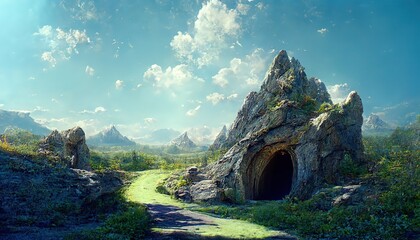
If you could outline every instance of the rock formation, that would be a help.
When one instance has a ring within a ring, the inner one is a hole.
[[[39,152],[48,155],[53,155],[58,157],[63,162],[72,168],[90,170],[89,162],[90,155],[88,146],[86,145],[85,134],[81,127],[75,127],[74,128],[61,132],[61,133],[55,130],[41,142]]]
[[[184,132],[183,134],[176,138],[171,141],[170,144],[171,146],[175,146],[183,150],[191,150],[197,147],[197,146],[188,136],[187,132]]]
[[[232,201],[241,201],[246,199],[265,200],[281,199],[287,195],[304,199],[309,197],[325,183],[334,183],[339,179],[338,170],[340,162],[346,155],[356,162],[362,161],[363,148],[361,136],[362,116],[363,109],[361,100],[357,92],[351,92],[343,103],[333,105],[325,86],[318,78],[307,78],[304,69],[296,59],[290,59],[285,51],[281,51],[275,58],[267,73],[259,92],[251,92],[247,97],[243,105],[230,129],[226,140],[220,147],[230,149],[215,163],[204,170],[208,179],[193,183],[190,189],[192,200],[211,201],[217,201],[225,199]],[[210,186],[207,196],[204,192],[203,186]]]
[[[0,238],[8,233],[19,233],[28,234],[32,231],[36,232],[56,226],[67,226],[72,229],[78,224],[91,221],[96,218],[95,207],[104,204],[103,200],[123,186],[122,173],[116,172],[93,173],[85,170],[59,167],[54,167],[44,159],[33,160],[25,156],[12,155],[0,150],[0,223]],[[42,239],[61,239],[44,235]],[[59,139],[60,134],[53,135]],[[22,239],[20,238],[9,238],[5,239]]]
[[[112,126],[91,137],[87,139],[87,143],[90,145],[101,146],[134,146],[137,144],[136,143],[128,139],[128,138],[124,136],[117,130],[115,126]]]

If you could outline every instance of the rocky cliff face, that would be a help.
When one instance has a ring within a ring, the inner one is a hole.
[[[56,129],[41,142],[39,152],[46,155],[53,155],[59,158],[65,164],[72,168],[79,169],[90,170],[89,161],[90,154],[88,146],[86,145],[85,134],[83,130],[79,127],[76,127],[59,133]]]
[[[115,127],[116,126],[110,126],[112,127],[108,128],[101,132],[87,139],[87,141],[89,145],[102,146],[133,146],[137,144],[126,137],[121,134]]]
[[[170,145],[175,146],[181,149],[188,150],[190,150],[196,148],[197,146],[188,136],[187,132],[184,132],[183,134],[178,137],[174,139],[170,142]]]
[[[206,169],[207,176],[218,188],[223,194],[218,195],[234,201],[246,199],[280,199],[289,194],[293,197],[306,198],[310,196],[324,183],[334,183],[338,178],[338,168],[340,161],[346,157],[350,158],[357,162],[362,160],[363,148],[361,138],[362,115],[363,109],[361,100],[356,92],[351,92],[345,101],[333,106],[325,86],[318,78],[307,78],[304,69],[296,59],[290,59],[285,51],[281,51],[275,59],[270,67],[259,92],[251,92],[247,97],[243,105],[230,129],[226,140],[220,147],[230,148],[226,154],[217,162]],[[192,190],[196,184],[203,186],[202,182],[193,183]],[[192,200],[196,198],[192,192]],[[210,190],[216,191],[213,186]],[[223,200],[221,199],[207,199],[211,200]]]

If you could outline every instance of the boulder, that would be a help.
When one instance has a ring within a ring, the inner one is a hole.
[[[213,200],[222,200],[223,194],[215,194],[229,188],[239,200],[276,200],[281,199],[288,195],[302,199],[308,198],[318,190],[325,183],[336,183],[339,178],[338,168],[342,159],[346,156],[356,162],[361,162],[363,157],[363,149],[361,133],[363,106],[359,95],[355,92],[351,92],[344,102],[333,105],[325,86],[318,78],[307,78],[304,69],[296,59],[288,57],[286,51],[281,51],[275,58],[268,71],[259,92],[252,92],[247,96],[243,105],[231,127],[225,141],[218,147],[229,149],[217,162],[207,167],[206,172],[207,180],[194,183],[190,188],[191,197],[194,201],[205,197],[207,202],[212,195]]]
[[[72,168],[79,169],[90,170],[89,160],[90,156],[89,149],[86,143],[85,133],[82,128],[78,127],[74,127],[74,128],[66,130],[60,133],[56,129],[41,142],[39,152],[40,152],[46,155],[53,155],[59,158],[63,162],[67,165]]]

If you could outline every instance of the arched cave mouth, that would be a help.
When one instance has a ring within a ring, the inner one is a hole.
[[[290,193],[292,184],[294,169],[291,155],[286,151],[281,150],[274,153],[263,170],[257,182],[258,182],[257,191],[254,196],[255,200],[280,200]]]

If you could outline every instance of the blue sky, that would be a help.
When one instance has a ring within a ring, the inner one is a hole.
[[[0,109],[28,111],[37,121],[51,128],[65,129],[77,125],[83,127],[89,136],[114,123],[124,135],[139,139],[156,129],[171,128],[181,131],[187,130],[200,142],[213,138],[224,124],[231,124],[249,91],[257,90],[273,57],[282,49],[298,59],[306,69],[308,76],[316,76],[326,84],[334,101],[340,101],[351,90],[357,90],[362,97],[366,115],[374,111],[390,121],[404,118],[391,110],[405,106],[405,115],[418,114],[420,81],[418,72],[420,68],[420,4],[417,0],[349,1],[291,1],[236,0],[176,1],[164,0],[136,1],[126,0],[104,1],[80,0],[67,1],[27,0],[0,0],[0,7]]]

